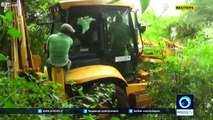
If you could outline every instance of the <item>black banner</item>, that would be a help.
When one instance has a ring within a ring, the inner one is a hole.
[[[174,108],[137,108],[119,109],[106,109],[104,108],[100,109],[82,108],[0,108],[0,114],[176,114],[176,109]]]

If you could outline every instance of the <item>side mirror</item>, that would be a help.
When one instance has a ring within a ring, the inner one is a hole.
[[[146,30],[146,26],[139,24],[139,28],[138,28],[140,33],[144,33]]]
[[[146,30],[146,26],[140,24],[138,21],[137,13],[139,9],[137,9],[134,13],[133,11],[134,15],[136,26],[140,33],[144,33]]]

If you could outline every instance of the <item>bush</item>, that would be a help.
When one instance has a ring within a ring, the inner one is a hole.
[[[177,28],[177,40],[180,40],[184,45],[184,49],[176,52],[173,56],[166,56],[165,63],[156,65],[155,63],[153,68],[149,67],[148,70],[150,70],[151,74],[150,82],[153,82],[153,87],[148,90],[148,93],[153,97],[155,101],[152,105],[152,107],[157,108],[176,108],[176,95],[181,94],[190,94],[194,95],[194,115],[193,119],[197,120],[204,119],[213,119],[212,111],[213,111],[213,74],[213,48],[213,37],[212,30],[213,26],[211,21],[206,21],[198,20],[201,22],[193,22],[193,20],[197,20],[196,16],[189,11],[185,16],[180,16],[179,19],[192,17],[192,21],[185,21],[186,19],[178,21],[173,20],[170,24],[161,24],[161,19],[155,19],[158,17],[152,17],[154,15],[148,15],[147,20],[151,23],[156,23],[157,25],[154,24],[155,27],[150,27],[145,33],[145,39],[154,39],[158,40],[162,37],[169,37],[169,34],[167,33],[170,29],[173,26]],[[175,115],[147,115],[141,116],[132,117],[132,119],[192,119],[192,117],[178,117]],[[203,9],[207,10],[208,9],[212,9],[204,7]],[[199,11],[198,8],[195,12]],[[143,19],[146,19],[145,15]]]
[[[163,75],[160,76],[156,73],[154,73],[155,78],[161,78],[161,81],[151,81],[156,83],[155,86],[151,89],[150,93],[157,102],[153,105],[156,107],[171,108],[175,108],[176,104],[176,94],[190,94],[194,95],[194,114],[195,112],[194,118],[199,119],[212,119],[213,103],[213,79],[212,81],[213,75],[213,53],[212,49],[213,45],[209,44],[209,43],[202,34],[197,34],[195,39],[188,40],[185,48],[182,53],[178,53],[174,56],[167,57],[168,62],[162,65],[163,70]],[[175,116],[169,119],[174,119],[177,117]],[[162,117],[160,114],[158,117]]]
[[[73,90],[80,94],[77,95],[79,96],[75,96],[71,98],[70,98],[69,102],[61,100],[57,95],[57,88],[61,85],[50,82],[39,79],[34,77],[27,73],[26,74],[25,78],[21,77],[17,78],[18,79],[7,78],[5,73],[4,72],[0,72],[0,94],[1,92],[0,101],[0,107],[3,108],[83,108],[95,108],[99,105],[104,104],[111,101],[112,94],[114,90],[114,85],[106,85],[102,84],[94,86],[94,93],[90,94],[87,94],[83,92],[83,88],[82,87],[78,87],[74,84],[72,84],[72,86]],[[78,115],[70,114],[72,115],[66,114],[67,115],[59,114],[52,115],[48,114],[39,115],[33,114],[9,114],[5,115],[1,115],[1,118],[5,120],[10,119],[37,119],[60,119],[64,120],[69,119],[98,119],[98,116],[94,115]],[[88,101],[92,101],[90,102],[88,104]],[[80,98],[82,99],[77,99]]]

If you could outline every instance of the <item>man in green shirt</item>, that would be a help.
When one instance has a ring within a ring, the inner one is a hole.
[[[52,80],[51,75],[51,68],[52,66],[59,67],[63,67],[64,69],[65,74],[66,76],[66,72],[70,69],[71,65],[71,61],[69,60],[69,56],[68,54],[71,47],[73,43],[73,41],[70,35],[75,32],[75,31],[72,26],[66,23],[65,23],[61,25],[60,32],[59,32],[56,34],[54,34],[50,35],[47,41],[46,46],[46,50],[48,54],[47,65],[48,75],[50,80]]]

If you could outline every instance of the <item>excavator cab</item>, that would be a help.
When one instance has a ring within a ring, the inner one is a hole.
[[[76,32],[70,36],[74,41],[71,51],[70,49],[69,57],[72,62],[72,69],[85,66],[94,65],[108,65],[112,66],[118,70],[127,81],[132,81],[136,80],[135,72],[137,64],[138,50],[137,35],[135,31],[135,25],[133,24],[133,20],[131,16],[131,10],[132,8],[128,5],[121,5],[123,6],[115,5],[107,5],[102,2],[98,2],[97,3],[80,1],[79,3],[75,2],[62,2],[50,8],[50,11],[52,15],[52,26],[51,33],[58,33],[61,24],[66,23],[72,25]]]

